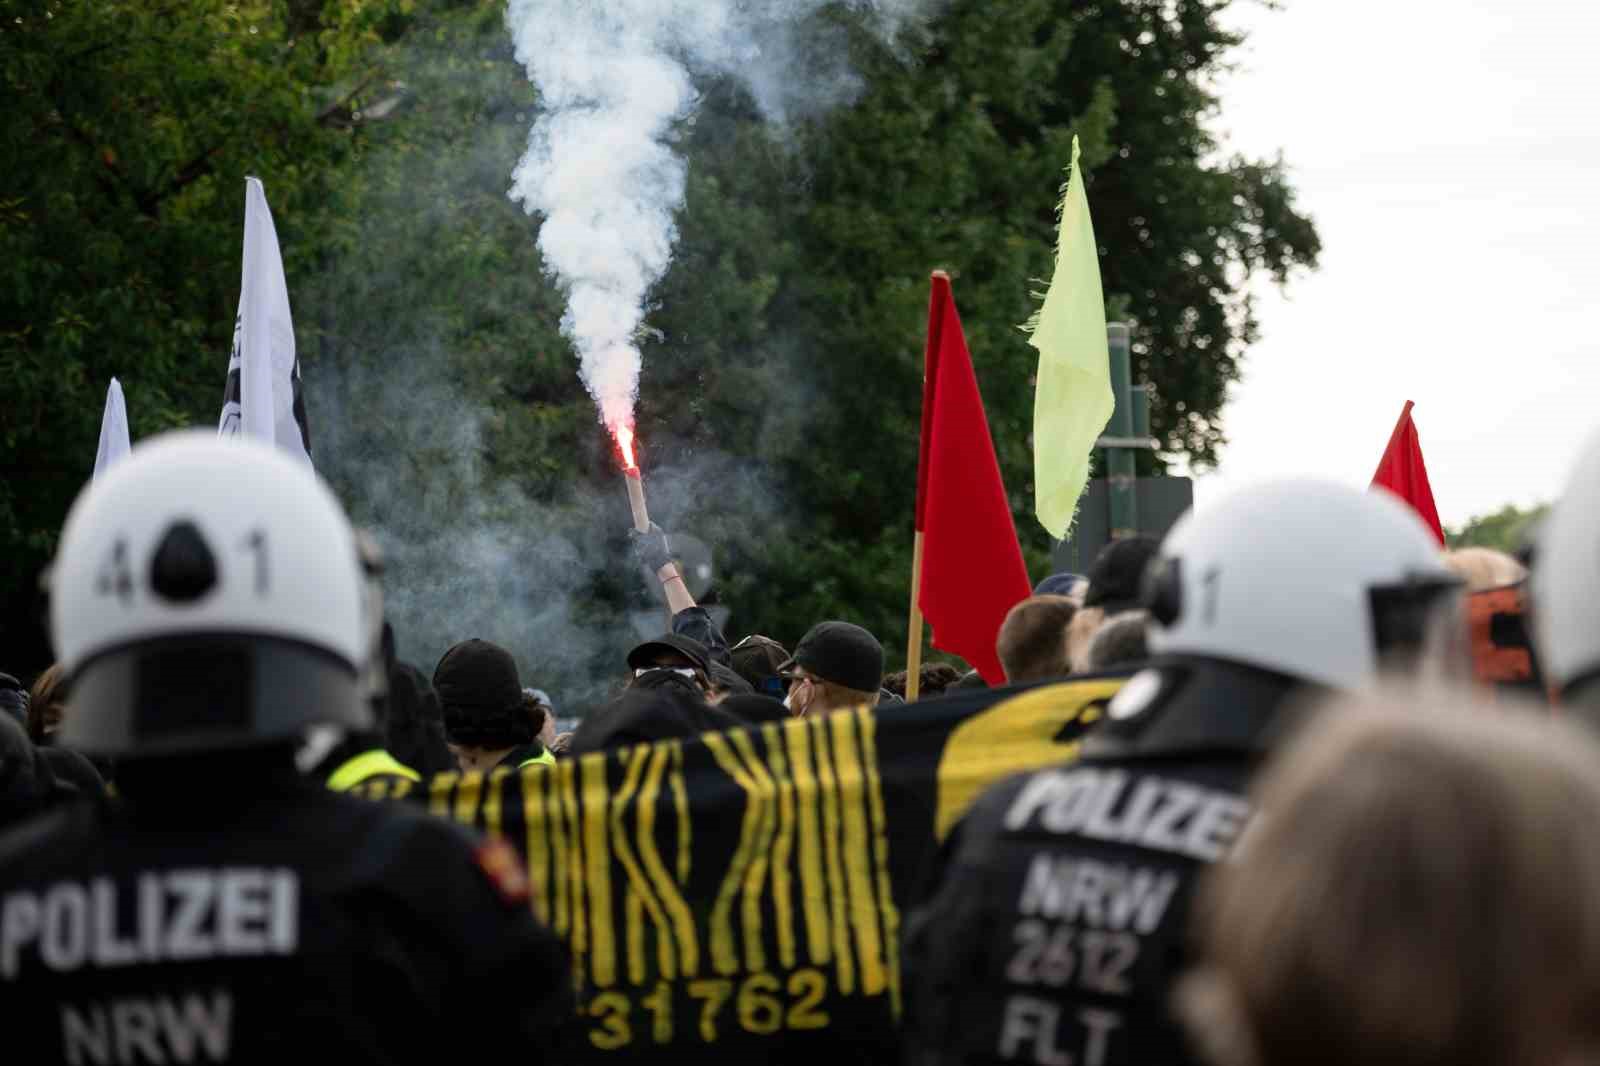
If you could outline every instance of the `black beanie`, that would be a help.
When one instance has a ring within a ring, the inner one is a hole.
[[[530,742],[537,734],[538,726],[522,705],[522,689],[514,660],[504,648],[479,638],[458,643],[444,654],[436,667],[432,682],[442,707],[446,734],[452,742],[469,746],[494,749],[515,747]]]

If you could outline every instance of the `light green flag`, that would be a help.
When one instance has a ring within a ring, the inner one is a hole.
[[[1037,518],[1055,539],[1065,539],[1087,482],[1093,445],[1113,412],[1105,318],[1096,242],[1078,165],[1080,144],[1074,136],[1067,184],[1060,210],[1060,231],[1055,272],[1041,309],[1025,328],[1039,352],[1033,435]]]

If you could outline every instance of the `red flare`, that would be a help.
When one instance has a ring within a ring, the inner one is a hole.
[[[619,424],[614,427],[614,432],[624,464],[625,470],[630,471],[637,471],[638,467],[634,457],[634,433],[630,426]]]

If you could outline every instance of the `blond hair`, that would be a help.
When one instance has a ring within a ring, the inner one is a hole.
[[[61,663],[55,663],[37,676],[31,688],[29,702],[27,727],[30,738],[35,744],[48,744],[58,730],[65,713],[65,705],[69,692],[69,686]]]
[[[1236,860],[1215,867],[1198,905],[1202,965],[1179,986],[1178,1008],[1204,1057],[1223,1066],[1343,1066],[1350,1063],[1428,1063],[1443,1066],[1547,1066],[1600,1045],[1600,745],[1577,728],[1544,719],[1486,713],[1420,713],[1389,704],[1329,710],[1271,767],[1254,792],[1259,821],[1247,832]]]
[[[868,707],[875,707],[880,697],[880,690],[867,691],[851,689],[839,684],[825,681],[811,674],[810,679],[817,693],[807,710],[807,715],[849,710],[864,705]]]
[[[1103,607],[1080,607],[1072,618],[1067,631],[1067,645],[1070,670],[1075,673],[1083,673],[1089,670],[1088,650],[1092,639],[1107,619]]]
[[[1473,592],[1513,585],[1527,577],[1527,569],[1512,556],[1494,549],[1474,546],[1445,551],[1441,557],[1446,566],[1465,582],[1469,592]]]

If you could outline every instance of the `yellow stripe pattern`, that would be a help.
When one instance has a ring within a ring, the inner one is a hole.
[[[444,774],[413,787],[432,811],[521,841],[527,858],[532,909],[566,941],[590,1019],[604,1017],[590,1037],[643,1047],[671,1032],[700,1035],[736,1023],[755,1033],[825,1026],[829,1003],[841,997],[881,997],[896,1017],[901,1009],[902,983],[897,950],[901,918],[894,902],[890,860],[891,838],[879,751],[879,719],[862,709],[670,741],[483,775]],[[1120,679],[1094,679],[1037,689],[981,708],[949,729],[931,779],[935,836],[942,836],[982,789],[1006,774],[1070,757],[1074,745],[1064,727],[1085,722],[1120,685]],[[413,791],[402,779],[372,793]],[[632,1020],[615,1012],[632,1003]]]

